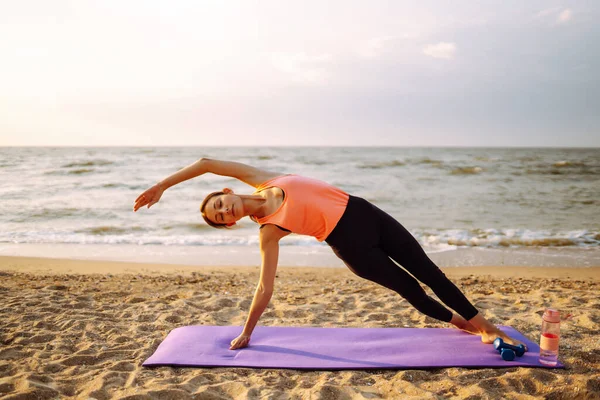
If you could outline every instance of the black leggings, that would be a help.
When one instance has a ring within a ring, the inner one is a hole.
[[[478,312],[465,296],[428,257],[418,242],[401,224],[388,214],[364,199],[350,195],[347,207],[338,223],[326,240],[336,254],[352,272],[361,277],[377,283],[398,293],[423,314],[448,323],[452,317],[452,312],[425,293],[418,281],[392,261],[393,259],[420,281],[430,287],[440,300],[467,320],[473,318]]]

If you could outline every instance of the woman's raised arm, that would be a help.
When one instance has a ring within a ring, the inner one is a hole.
[[[209,172],[219,175],[233,177],[255,188],[267,180],[283,175],[282,173],[264,170],[245,164],[238,162],[226,161],[204,158],[204,167],[208,173]]]
[[[213,173],[219,175],[232,177],[237,179],[254,187],[257,187],[266,180],[282,175],[281,173],[272,172],[253,167],[242,163],[230,161],[224,161],[206,158],[202,158],[188,166],[185,167],[161,181],[144,192],[135,200],[134,211],[146,205],[149,207],[158,202],[164,191],[170,187],[182,182],[206,173]]]

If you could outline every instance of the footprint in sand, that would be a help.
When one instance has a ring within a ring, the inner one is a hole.
[[[135,365],[129,362],[123,361],[115,364],[109,367],[110,371],[130,372],[135,370]]]
[[[76,355],[78,356],[73,356],[65,359],[61,361],[61,365],[72,366],[91,365],[95,364],[100,360],[94,356],[88,355]]]
[[[152,332],[158,329],[159,328],[152,325],[146,324],[139,324],[136,329],[138,332],[142,332],[146,333],[148,332]]]
[[[180,317],[176,315],[170,315],[165,318],[165,321],[170,323],[177,324],[181,322],[181,317]]]
[[[596,395],[600,398],[600,379],[596,378],[592,378],[587,381],[587,383],[586,387],[589,392]]]
[[[126,303],[133,304],[143,302],[147,301],[146,300],[145,298],[138,297],[134,297],[126,301]]]
[[[342,399],[344,400],[352,398],[349,395],[345,393],[341,390],[336,387],[328,385],[324,385],[319,391],[319,398],[324,399]]]
[[[137,319],[138,322],[153,322],[155,319],[156,321],[156,315],[150,314],[141,314],[143,315],[139,315]]]
[[[114,341],[119,344],[128,342],[132,340],[130,337],[124,336],[120,336],[116,338],[115,337]]]
[[[308,314],[306,311],[298,309],[294,309],[292,310],[288,310],[284,311],[283,316],[287,319],[304,318],[308,316]]]
[[[499,378],[492,378],[484,379],[477,384],[483,389],[490,392],[495,392],[497,393],[502,392],[508,389],[507,385],[503,384]]]
[[[63,285],[50,285],[45,287],[42,289],[51,290],[59,290],[61,291],[70,289],[68,288],[70,287]]]
[[[523,393],[529,395],[535,395],[537,392],[537,387],[534,381],[530,378],[524,378],[521,377],[517,378],[508,378],[506,379],[509,386],[514,390],[519,393]]]
[[[0,385],[0,395],[5,395],[15,390],[15,385],[11,383],[3,383],[1,384]]]
[[[354,386],[369,386],[375,384],[376,381],[370,376],[367,373],[363,372],[356,372],[358,373],[353,373],[349,379],[349,383]]]
[[[370,313],[365,319],[365,321],[387,321],[388,317],[388,315],[383,313]]]
[[[55,374],[60,372],[64,370],[66,367],[58,363],[51,363],[53,364],[48,364],[43,367],[43,369],[44,373]]]
[[[198,399],[227,399],[232,398],[222,388],[217,386],[218,387],[209,387],[203,390],[197,392],[196,395]],[[249,397],[247,398],[259,398],[257,397]],[[155,398],[163,398],[161,397],[152,397]]]

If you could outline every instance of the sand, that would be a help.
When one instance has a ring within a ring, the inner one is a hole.
[[[562,324],[561,360],[568,367],[563,370],[528,368],[443,368],[424,370],[311,371],[235,368],[145,368],[140,366],[172,329],[186,325],[240,325],[244,323],[258,276],[259,267],[202,267],[16,257],[0,257],[0,397],[7,399],[107,399],[112,398],[135,399],[444,399],[448,398],[481,399],[600,399],[600,268],[468,267],[442,268],[448,277],[457,284],[488,319],[497,324],[513,326],[535,342],[539,340],[542,311],[549,306],[574,314],[573,319]],[[271,326],[373,327],[449,327],[421,314],[395,293],[354,276],[347,269],[279,267],[273,299],[259,323]]]

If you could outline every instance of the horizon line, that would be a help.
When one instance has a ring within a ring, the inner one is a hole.
[[[489,146],[489,145],[388,145],[318,145],[314,144],[300,145],[269,145],[265,146],[255,145],[241,145],[237,146],[223,145],[203,145],[197,144],[195,145],[100,145],[0,145],[0,148],[181,148],[179,147],[196,148],[206,147],[215,148],[309,148],[320,147],[343,148],[444,148],[479,148],[498,149],[502,148],[506,149],[515,148],[531,149],[535,148],[556,149],[600,149],[600,145],[596,146],[564,146],[506,145]]]

